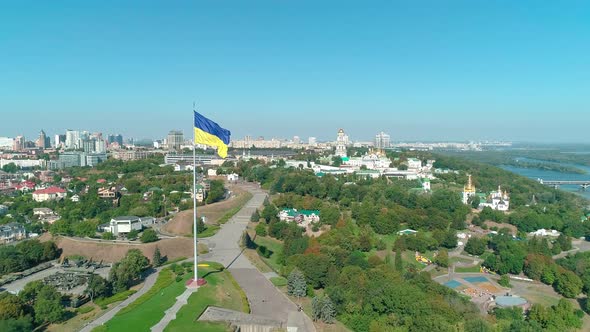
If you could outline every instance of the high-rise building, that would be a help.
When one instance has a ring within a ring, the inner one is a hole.
[[[25,148],[25,140],[24,136],[20,135],[22,136],[18,136],[14,139],[13,148],[14,151],[23,151]]]
[[[82,140],[82,142],[81,146],[85,153],[92,153],[95,151],[96,141],[97,140],[92,139],[88,139],[86,140]]]
[[[123,146],[123,136],[120,134],[116,134],[118,135],[109,135],[108,138],[108,145],[116,143],[121,147]]]
[[[179,150],[184,141],[183,133],[181,131],[173,130],[171,131],[170,131],[167,137],[167,146],[168,150]]]
[[[345,133],[343,129],[339,129],[337,136],[336,145],[336,156],[345,157],[347,157],[347,150],[346,146],[348,145],[348,137]]]
[[[375,146],[377,149],[381,149],[388,148],[391,146],[390,139],[390,135],[387,134],[383,132],[379,132],[375,137]]]
[[[79,149],[80,147],[80,133],[79,131],[69,130],[70,129],[66,130],[65,149]]]
[[[300,144],[301,142],[301,140],[299,136],[294,136],[293,139],[293,143],[296,144]]]
[[[43,130],[41,130],[40,134],[36,142],[36,147],[43,149],[49,148],[50,144],[49,139]]]
[[[54,147],[60,147],[65,145],[66,137],[66,135],[57,134],[59,135],[55,135],[54,140]]]
[[[95,143],[95,149],[94,149],[96,153],[105,153],[106,151],[106,145],[104,140],[102,139],[97,139]]]

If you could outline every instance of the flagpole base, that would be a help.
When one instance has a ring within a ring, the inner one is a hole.
[[[188,280],[186,284],[186,287],[190,289],[195,289],[203,286],[207,284],[207,282],[206,280],[202,278],[198,278],[197,280],[191,279]]]

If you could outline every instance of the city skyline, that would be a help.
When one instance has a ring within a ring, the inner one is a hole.
[[[255,136],[275,137],[312,136],[329,140],[337,128],[345,128],[353,139],[369,139],[382,130],[389,133],[394,141],[442,141],[495,140],[555,142],[589,142],[585,125],[590,119],[588,92],[590,65],[587,60],[590,24],[583,14],[590,8],[585,2],[566,6],[528,2],[493,4],[462,2],[453,6],[435,1],[418,4],[378,2],[369,7],[339,2],[257,2],[225,4],[193,2],[173,5],[147,1],[140,9],[108,1],[91,4],[72,3],[62,7],[45,4],[5,4],[0,12],[0,30],[8,33],[0,59],[2,73],[0,113],[15,121],[27,119],[26,124],[0,121],[0,136],[36,135],[41,128],[52,134],[70,128],[87,128],[105,133],[124,133],[126,137],[145,138],[163,137],[174,128],[190,135],[192,102],[196,100],[199,111],[231,130],[234,137]]]

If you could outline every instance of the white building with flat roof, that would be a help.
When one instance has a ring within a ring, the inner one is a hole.
[[[110,223],[105,227],[103,227],[103,231],[107,231],[113,233],[113,235],[117,236],[120,234],[126,234],[134,230],[141,231],[143,226],[140,218],[136,216],[122,216],[116,217],[111,219]]]

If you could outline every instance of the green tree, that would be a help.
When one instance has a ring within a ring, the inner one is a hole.
[[[447,232],[446,232],[445,236],[441,244],[444,247],[450,249],[457,247],[458,241],[455,231],[451,230]]]
[[[438,254],[434,259],[434,263],[442,267],[446,267],[445,268],[449,266],[449,260],[448,251],[444,249],[441,249]]]
[[[209,204],[217,202],[223,199],[225,195],[225,190],[224,186],[223,181],[217,180],[212,180],[210,183],[210,188],[208,194],[207,193],[206,203]]]
[[[556,241],[556,243],[558,243],[562,251],[568,251],[572,249],[572,239],[564,234],[560,234]]]
[[[257,236],[267,236],[267,234],[266,225],[262,223],[259,223],[256,227],[255,229]]]
[[[110,295],[111,291],[110,286],[107,280],[96,274],[92,274],[87,287],[85,291],[90,297],[91,301],[94,301],[95,298],[106,297]]]
[[[314,322],[320,320],[322,315],[322,300],[321,298],[316,296],[316,297],[313,298],[312,303],[312,319]]]
[[[15,173],[21,168],[14,163],[7,163],[9,164],[5,164],[2,168],[3,171],[9,173]]]
[[[11,294],[7,292],[2,292],[4,293],[0,293],[0,320],[17,319],[24,316],[26,308],[25,309],[25,304],[18,296]]]
[[[482,255],[485,251],[487,246],[487,240],[485,239],[481,239],[476,237],[473,237],[469,238],[465,246],[464,250],[468,253],[472,255],[478,256]]]
[[[573,272],[567,270],[558,274],[557,277],[555,287],[556,291],[565,297],[570,298],[574,298],[581,293],[583,286],[582,280]]]
[[[54,323],[61,321],[64,317],[65,311],[62,305],[62,295],[52,286],[44,285],[37,295],[33,306],[35,313],[35,321],[40,324],[45,322]]]
[[[13,318],[9,319],[4,319],[0,320],[0,331],[13,332],[29,332],[34,330],[34,329],[31,317],[27,315],[16,319]]]
[[[251,222],[259,222],[260,218],[260,215],[257,209],[256,209],[251,216]]]
[[[338,167],[342,165],[342,158],[338,156],[334,156],[333,158],[332,156],[332,166],[337,167]]]
[[[274,221],[279,220],[277,216],[279,212],[277,208],[274,205],[270,204],[266,205],[262,212],[262,216],[265,220],[268,224],[269,223],[274,220]]]
[[[394,265],[395,263],[395,270],[402,273],[403,269],[402,250],[398,248],[397,250],[396,248],[395,260]]]
[[[304,274],[298,269],[294,269],[288,276],[288,282],[287,286],[289,295],[297,297],[304,297],[307,292],[307,286]]]
[[[508,288],[512,287],[510,283],[510,279],[508,275],[502,275],[499,280],[498,283],[500,285],[504,287]]]
[[[322,296],[321,307],[321,319],[324,323],[331,324],[335,321],[336,314],[336,310],[334,305],[332,301],[328,296],[324,296],[323,298]]]
[[[142,234],[140,240],[143,243],[147,243],[154,242],[159,240],[158,236],[155,230],[149,228],[142,232]]]
[[[152,260],[152,264],[156,267],[158,267],[162,264],[162,260],[161,253],[158,247],[156,246],[153,256]]]
[[[110,280],[115,294],[126,290],[132,285],[134,281],[139,280],[143,271],[149,266],[149,260],[137,249],[130,249],[122,260],[114,264],[110,272]]]

